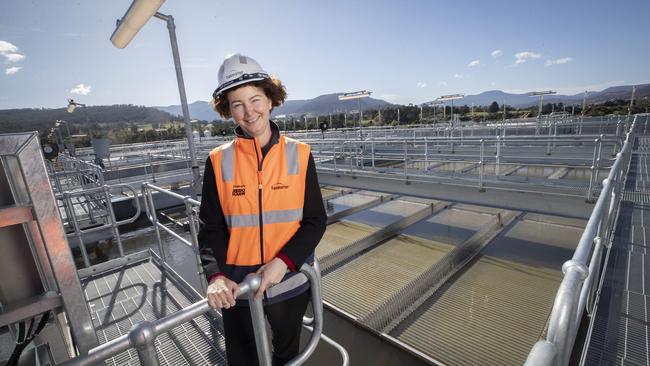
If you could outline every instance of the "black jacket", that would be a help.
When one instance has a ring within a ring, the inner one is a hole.
[[[217,274],[227,272],[225,263],[229,237],[229,233],[219,201],[213,167],[209,156],[205,164],[200,212],[201,227],[198,236],[200,252],[205,274],[208,279]],[[278,255],[288,266],[293,271],[299,270],[303,263],[312,255],[326,228],[327,218],[323,204],[314,161],[310,153],[307,170],[304,198],[303,216],[299,228],[292,238],[288,241]],[[279,129],[275,123],[271,122],[272,131],[273,135],[269,143],[262,150],[263,157],[279,140]],[[239,138],[248,138],[238,126],[236,132]]]

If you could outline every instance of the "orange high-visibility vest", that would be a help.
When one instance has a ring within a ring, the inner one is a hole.
[[[277,144],[270,148],[263,160],[259,139],[239,137],[229,143],[219,146],[210,152],[210,157],[213,167],[219,200],[230,234],[227,251],[226,264],[238,267],[258,266],[273,260],[299,228],[303,212],[306,173],[310,151],[309,145],[281,135]]]

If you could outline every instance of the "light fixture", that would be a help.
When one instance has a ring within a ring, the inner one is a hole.
[[[111,36],[111,41],[116,48],[125,48],[149,19],[154,15],[166,0],[134,0],[125,14],[117,23],[116,29]]]
[[[202,179],[197,161],[192,129],[189,114],[189,109],[187,101],[179,54],[174,20],[173,16],[159,13],[158,10],[164,2],[164,0],[134,0],[125,14],[117,23],[116,29],[111,36],[111,41],[117,48],[125,48],[138,32],[151,17],[157,18],[166,22],[170,40],[177,81],[181,102],[181,106],[190,156],[190,161],[192,177],[192,186],[191,195],[196,199],[197,193],[201,191],[201,183]]]
[[[357,99],[358,103],[359,117],[359,127],[358,125],[359,131],[359,139],[362,139],[361,129],[361,125],[362,117],[363,116],[360,104],[360,99],[368,97],[373,93],[364,89],[360,91],[352,92],[342,94],[338,96],[338,100],[350,100]]]

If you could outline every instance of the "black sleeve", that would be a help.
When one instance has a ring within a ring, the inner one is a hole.
[[[218,197],[217,188],[215,182],[215,176],[210,158],[209,156],[206,161],[203,180],[202,194],[199,218],[201,223],[198,238],[201,261],[207,278],[217,273],[224,271],[228,243],[229,237],[229,233]]]
[[[314,251],[321,239],[325,231],[327,223],[327,217],[323,203],[313,156],[310,153],[306,175],[306,179],[303,212],[303,217],[300,223],[300,227],[291,239],[286,243],[281,252],[291,260],[298,271],[305,261]]]

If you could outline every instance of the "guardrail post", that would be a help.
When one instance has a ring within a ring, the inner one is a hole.
[[[337,156],[336,154],[337,146],[334,146],[333,154],[334,170],[336,177],[337,177],[341,176],[338,174],[337,167]]]
[[[500,136],[497,136],[496,141],[496,157],[495,172],[495,176],[497,176],[500,174],[500,170],[501,150],[501,140]]]
[[[135,325],[131,330],[128,335],[130,343],[136,348],[140,364],[144,366],[158,366],[159,364],[154,342],[156,337],[154,324],[151,322],[146,320]]]
[[[557,128],[557,122],[554,122],[553,142],[552,147],[552,151],[554,151],[556,146]]]
[[[103,186],[104,195],[110,222],[111,227],[112,227],[116,242],[118,246],[120,257],[124,257],[124,252],[120,236],[119,230],[114,212],[113,207],[111,200],[110,187],[106,185]]]
[[[157,218],[157,214],[155,210],[155,207],[151,192],[148,188],[148,183],[144,182],[142,185],[143,199],[148,216],[154,227],[157,239],[160,257],[166,263],[166,254],[162,242],[160,234],[159,223]]]
[[[254,333],[255,341],[257,348],[258,361],[260,365],[267,366],[271,366],[271,354],[267,334],[265,322],[264,311],[261,299],[255,299],[255,293],[260,284],[261,280],[260,276],[248,274],[246,281],[251,282],[251,286],[254,290],[248,292],[247,296],[248,298]]]
[[[404,140],[404,175],[405,183],[409,184],[408,179],[408,169],[407,171],[408,165],[408,149],[407,142],[408,141]]]
[[[425,158],[425,170],[428,170],[428,141],[426,135],[425,137],[425,148],[424,152]]]
[[[149,162],[151,170],[152,180],[154,183],[156,182],[155,171],[152,160],[150,151],[148,154]]]
[[[596,174],[596,165],[600,155],[599,151],[600,151],[602,145],[602,141],[601,137],[599,137],[593,141],[595,142],[594,146],[594,151],[591,169],[591,175],[586,200],[586,201],[591,203],[594,186],[597,178]]]
[[[374,144],[374,140],[372,140],[371,143],[371,152],[372,166],[374,169],[375,165],[375,159]]]
[[[201,293],[207,293],[207,281],[205,277],[203,267],[201,262],[200,251],[198,245],[198,234],[195,213],[189,200],[192,200],[191,196],[185,196],[184,201],[187,217],[188,215],[189,221],[190,233],[192,237],[192,243],[197,244],[193,248],[196,260],[198,272],[197,273],[200,281],[201,287]]]
[[[79,247],[81,252],[85,267],[90,267],[90,263],[88,257],[84,242],[83,241],[81,232],[76,218],[76,214],[72,205],[71,195],[67,192],[62,194],[66,203],[70,207],[71,215],[69,221],[71,217],[74,230],[79,242]]]
[[[621,122],[620,118],[617,122],[616,132],[615,133],[616,137],[620,137],[621,129]],[[613,150],[612,152],[612,156],[615,156],[617,152],[617,144],[614,144]]]
[[[482,138],[480,141],[480,147],[479,168],[479,191],[485,191],[484,187],[483,186],[484,166],[484,141]]]

